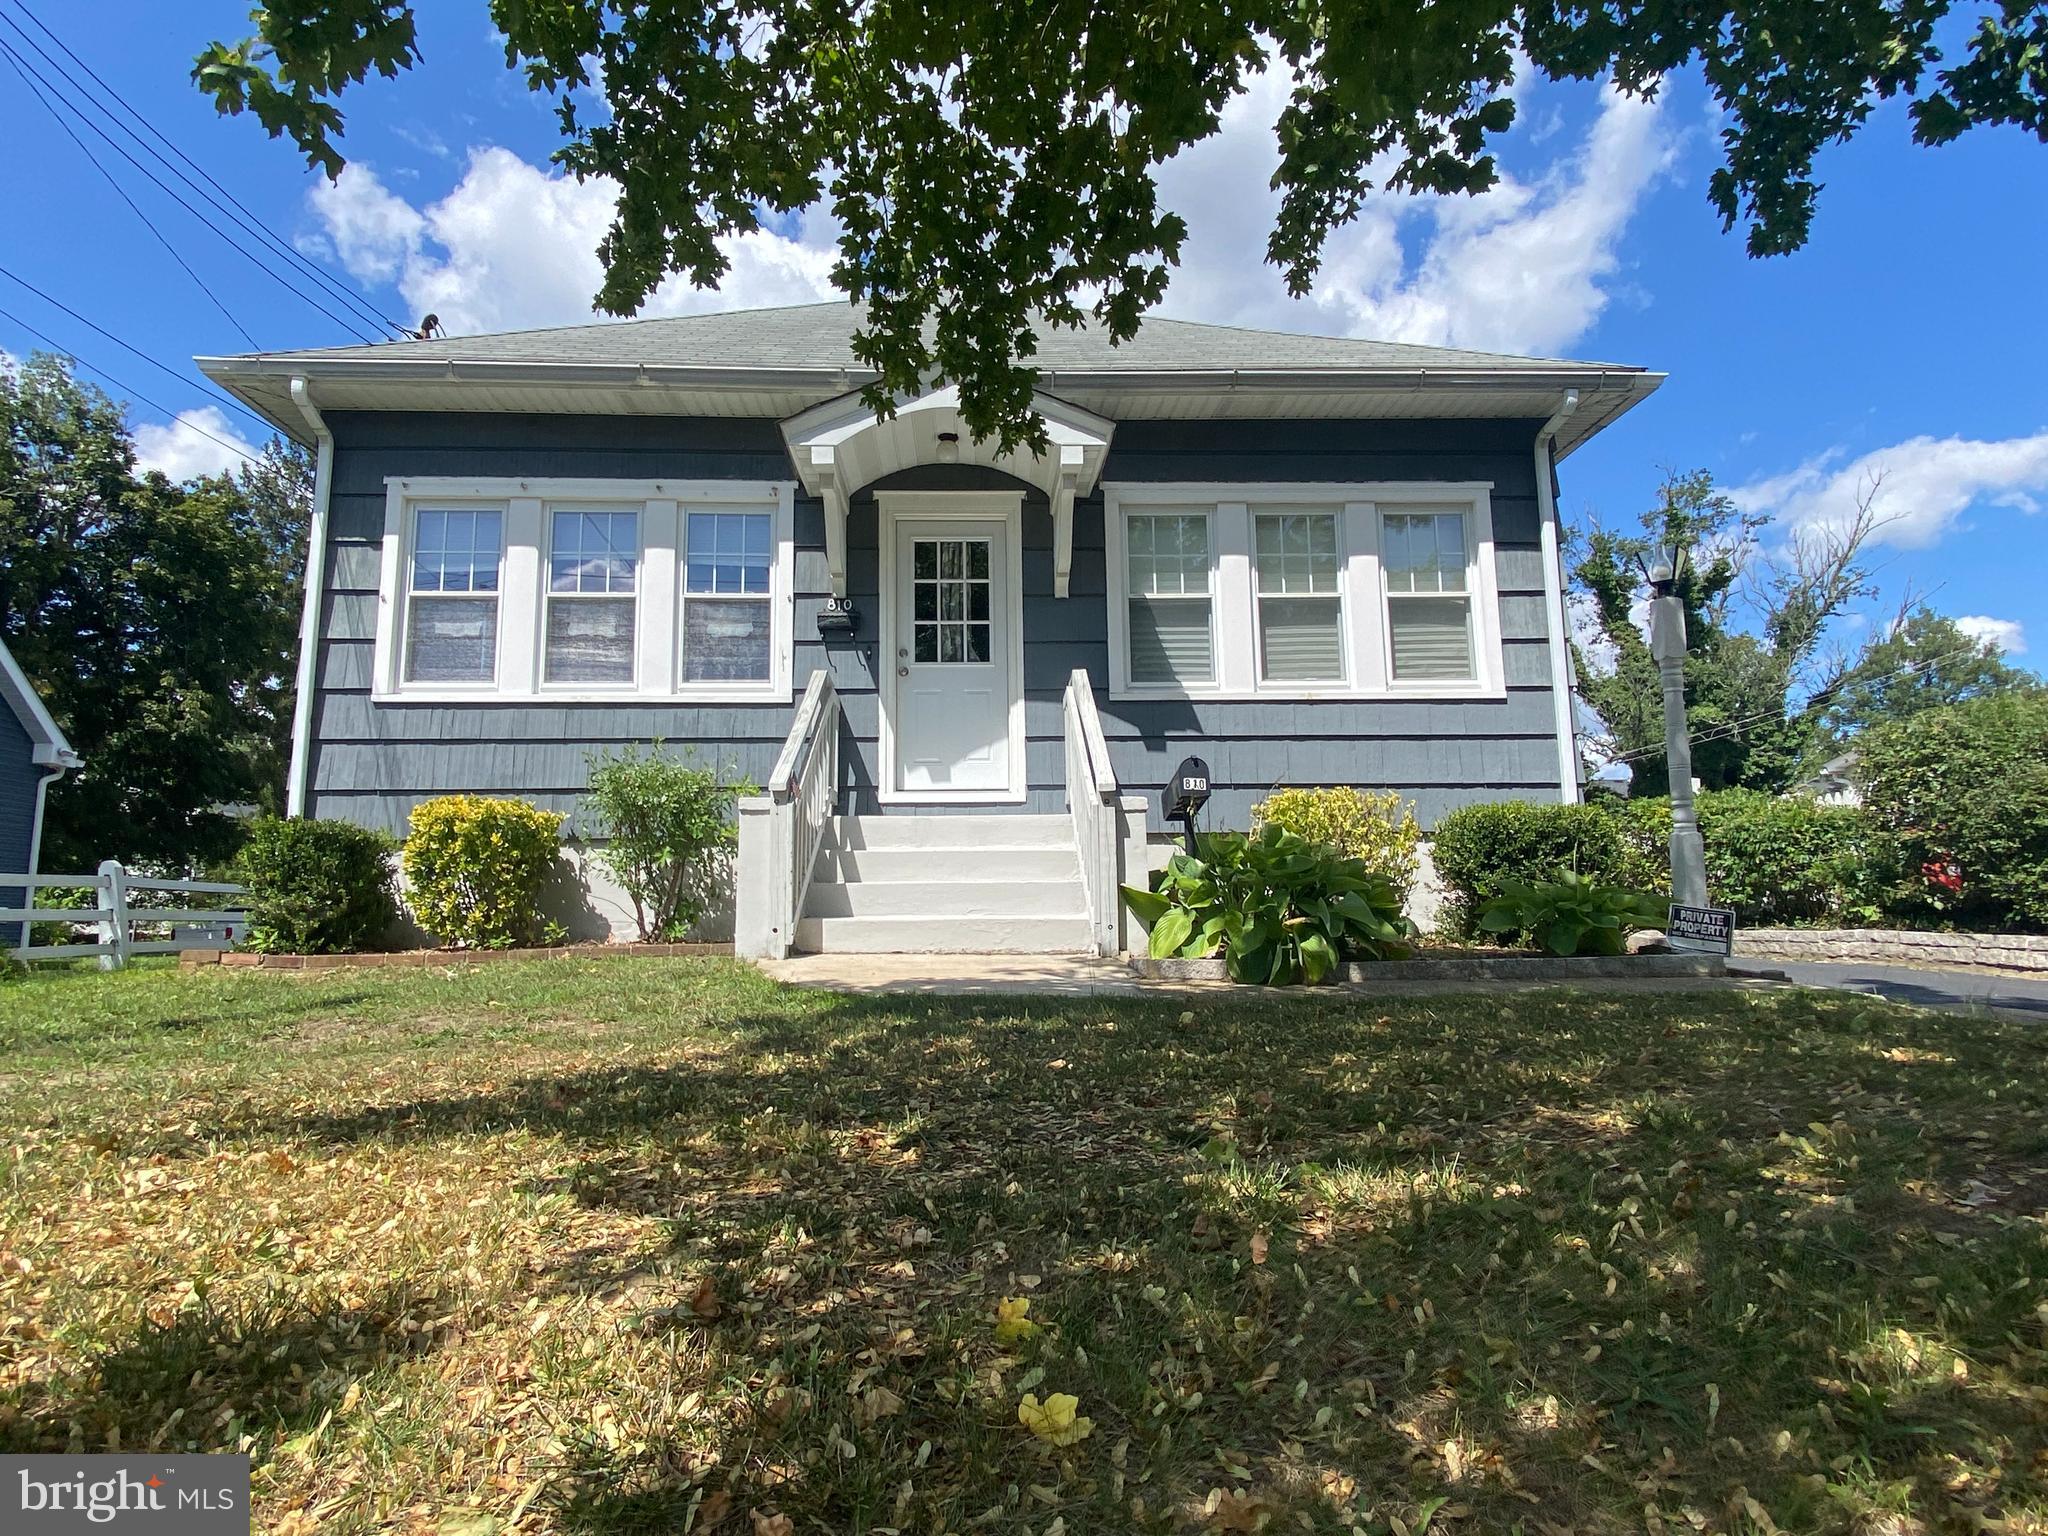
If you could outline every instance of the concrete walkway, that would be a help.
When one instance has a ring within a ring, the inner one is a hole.
[[[921,993],[935,995],[1009,994],[1063,996],[1173,997],[1233,992],[1240,996],[1345,995],[1393,998],[1419,998],[1513,992],[1533,986],[1573,987],[1598,992],[1657,992],[1763,988],[1773,984],[1764,978],[1697,978],[1492,982],[1390,982],[1254,991],[1226,981],[1172,981],[1141,978],[1121,961],[1076,955],[953,954],[836,954],[800,955],[760,964],[768,975],[787,984],[855,993]]]
[[[1783,973],[1795,985],[1858,991],[1924,1007],[1970,1011],[1981,1010],[2048,1023],[2048,979],[1970,971],[1943,971],[1896,965],[1855,962],[1809,962],[1736,958],[1730,961],[1731,971],[1770,970]]]

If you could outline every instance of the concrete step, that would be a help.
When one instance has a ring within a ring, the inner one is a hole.
[[[825,834],[824,845],[834,850],[1019,848],[1024,847],[1074,847],[1072,817],[1062,813],[1054,815],[896,815],[835,818]]]
[[[821,848],[815,876],[818,881],[958,881],[1078,879],[1078,857],[1071,843],[1061,846],[982,846],[964,849],[900,848]]]
[[[996,917],[883,917],[878,916],[806,917],[797,922],[796,949],[810,953],[1083,953],[1089,948],[1088,920],[1080,916]]]
[[[814,881],[809,890],[805,915],[819,918],[888,917],[931,919],[994,917],[1056,917],[1085,915],[1084,893],[1070,855],[1064,878],[1030,880],[1008,879],[939,879],[836,882]]]

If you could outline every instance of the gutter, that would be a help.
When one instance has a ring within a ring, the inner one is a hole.
[[[1566,643],[1565,608],[1567,593],[1558,516],[1553,485],[1556,435],[1581,404],[1578,388],[1565,389],[1557,409],[1538,432],[1534,447],[1534,463],[1539,511],[1540,544],[1546,590],[1546,614],[1560,791],[1564,803],[1577,803],[1581,797],[1569,653]]]
[[[67,747],[48,754],[37,753],[32,760],[45,770],[37,779],[34,791],[30,839],[25,874],[32,880],[40,874],[40,861],[48,788],[68,771],[83,766],[79,755]],[[25,949],[32,939],[33,922],[25,919],[19,926],[19,946]],[[32,884],[23,889],[23,906],[35,908],[36,887]]]
[[[290,756],[286,789],[286,816],[297,818],[306,814],[312,733],[333,468],[334,439],[313,399],[305,376],[294,376],[289,385],[292,401],[313,433],[317,447],[314,499],[309,521]]]

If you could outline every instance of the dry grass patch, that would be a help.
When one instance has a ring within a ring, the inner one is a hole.
[[[0,1229],[0,1449],[245,1449],[255,1458],[258,1529],[289,1532],[916,1531],[1714,1532],[2041,1529],[2047,1526],[2048,1098],[2040,1043],[2021,1025],[1899,1011],[1861,998],[1700,993],[1411,1002],[1234,998],[1186,1022],[1177,1004],[824,997],[779,989],[730,962],[638,959],[337,973],[64,973],[0,987],[0,1119],[11,1143]]]

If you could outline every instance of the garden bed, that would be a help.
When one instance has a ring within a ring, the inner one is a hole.
[[[1725,960],[1717,955],[1665,953],[1610,957],[1594,956],[1559,957],[1530,954],[1496,954],[1444,955],[1398,961],[1349,962],[1339,966],[1330,979],[1347,984],[1367,986],[1376,982],[1457,981],[1489,982],[1716,977],[1727,975]],[[1131,965],[1142,976],[1160,980],[1203,981],[1228,979],[1225,960],[1132,956]]]
[[[336,954],[264,954],[251,951],[185,951],[180,960],[185,969],[211,965],[285,971],[310,971],[367,968],[406,967],[420,968],[511,960],[598,958],[626,956],[661,957],[729,955],[734,951],[731,942],[683,942],[675,943],[585,943],[543,947],[486,950],[445,948]]]

